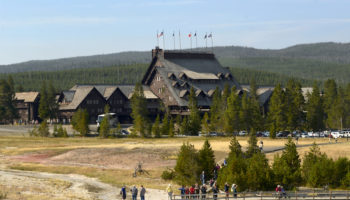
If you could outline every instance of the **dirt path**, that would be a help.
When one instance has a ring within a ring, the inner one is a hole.
[[[34,196],[48,197],[51,199],[98,199],[102,200],[121,199],[119,195],[120,188],[117,188],[101,182],[96,179],[74,174],[54,174],[42,172],[0,169],[0,183],[6,183],[6,187],[21,187],[21,192],[23,196],[19,198]],[[153,189],[147,189],[146,199],[159,200],[167,200],[166,192]],[[36,190],[30,187],[34,185],[39,188],[41,188]],[[28,190],[26,190],[21,186],[28,185]]]

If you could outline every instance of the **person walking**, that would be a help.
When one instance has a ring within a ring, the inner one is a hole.
[[[172,200],[172,196],[173,192],[172,186],[170,183],[166,189],[167,194],[168,192],[168,200]]]
[[[122,196],[122,200],[125,200],[126,198],[126,187],[124,184],[122,188],[121,187],[120,195]]]
[[[205,183],[205,173],[203,170],[200,176],[201,182],[202,180],[202,185],[206,184]]]
[[[261,139],[259,143],[259,148],[262,153],[263,150],[263,141]]]
[[[225,197],[227,197],[224,199],[228,200],[229,198],[229,186],[227,182],[226,182],[224,186]]]
[[[137,200],[138,189],[137,189],[135,185],[134,185],[131,190],[132,196],[132,200]]]
[[[237,185],[236,184],[232,184],[231,191],[232,193],[233,191],[233,197],[236,198],[237,198]]]
[[[141,200],[145,200],[145,196],[146,190],[143,186],[144,185],[141,185],[140,192],[140,196]]]

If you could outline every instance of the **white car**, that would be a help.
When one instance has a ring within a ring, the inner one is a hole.
[[[340,138],[341,136],[340,131],[332,131],[331,134],[333,138]]]
[[[239,136],[246,136],[247,135],[247,131],[241,131],[237,134],[239,134]]]

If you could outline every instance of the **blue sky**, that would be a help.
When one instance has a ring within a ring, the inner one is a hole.
[[[37,59],[47,59],[76,56],[102,54],[124,51],[139,50],[151,50],[157,44],[156,33],[165,30],[165,47],[169,49],[173,48],[172,32],[176,30],[176,48],[178,48],[178,31],[181,30],[182,48],[190,48],[188,33],[198,31],[198,46],[205,46],[203,36],[207,33],[212,32],[215,46],[222,46],[235,45],[262,48],[276,49],[302,43],[327,42],[350,42],[350,0],[344,0],[127,0],[123,1],[113,0],[0,0],[0,64],[6,64]],[[160,40],[161,48],[164,41]]]

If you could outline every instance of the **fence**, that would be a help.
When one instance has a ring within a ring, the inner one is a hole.
[[[238,193],[235,198],[231,192],[227,198],[225,193],[218,193],[216,199],[213,195],[213,193],[208,193],[204,195],[203,194],[183,195],[173,195],[172,200],[238,200],[236,199],[245,200],[245,199],[252,200],[257,200],[278,199],[305,200],[329,199],[345,200],[350,199],[350,191],[322,191],[318,192],[314,191],[286,191],[285,195],[271,191],[269,192],[246,192]]]

